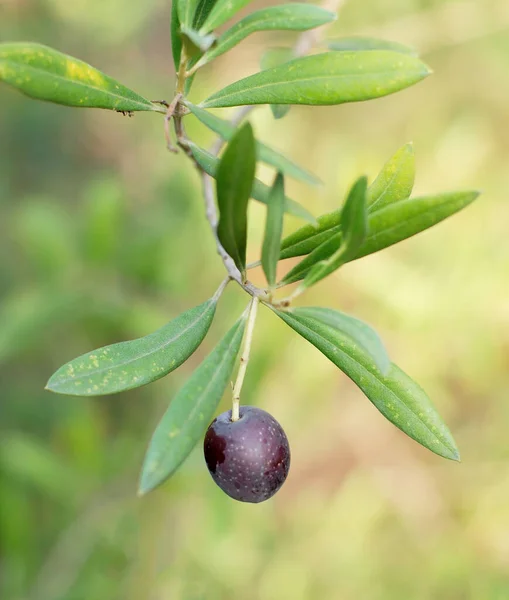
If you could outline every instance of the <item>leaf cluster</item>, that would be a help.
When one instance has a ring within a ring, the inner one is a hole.
[[[200,171],[215,180],[218,218],[213,225],[221,251],[231,259],[239,275],[231,274],[208,301],[183,313],[157,331],[139,339],[117,343],[82,355],[55,371],[46,388],[57,393],[85,396],[112,394],[151,383],[175,370],[195,352],[210,328],[218,302],[228,280],[235,279],[247,291],[254,294],[287,325],[312,344],[350,378],[386,418],[412,438],[442,457],[459,460],[456,444],[425,392],[391,361],[378,335],[370,326],[337,310],[319,307],[291,308],[293,299],[346,264],[404,240],[436,224],[470,204],[477,196],[477,192],[450,192],[412,198],[415,173],[413,145],[407,143],[391,157],[371,183],[364,174],[357,179],[335,211],[316,217],[285,194],[285,178],[295,178],[311,186],[321,183],[316,176],[275,149],[257,139],[249,122],[236,126],[208,109],[265,104],[270,106],[275,118],[283,118],[292,105],[332,105],[370,100],[396,93],[425,79],[431,71],[414,50],[390,41],[356,37],[327,40],[317,54],[297,57],[293,48],[268,48],[261,60],[261,71],[235,81],[194,105],[186,98],[198,71],[257,31],[307,31],[336,20],[333,13],[311,4],[287,3],[258,10],[229,24],[249,0],[174,0],[171,13],[171,43],[177,79],[175,100],[171,103],[150,101],[87,63],[37,43],[0,43],[0,80],[32,98],[75,107],[101,108],[130,114],[143,111],[164,114],[166,127],[173,118],[177,143],[190,156]],[[152,437],[143,467],[139,492],[146,493],[167,479],[189,454],[212,418],[233,373],[242,342],[247,316],[245,312],[175,396]],[[266,205],[266,220],[260,260],[268,287],[260,291],[248,286],[247,253],[250,197]],[[227,143],[220,157],[188,140],[183,124],[190,114]],[[283,238],[284,217],[288,213],[308,222]],[[255,177],[258,161],[275,169],[271,186]],[[287,298],[276,299],[277,289],[299,282]],[[285,270],[284,260],[301,256],[301,260],[278,279],[278,272]]]

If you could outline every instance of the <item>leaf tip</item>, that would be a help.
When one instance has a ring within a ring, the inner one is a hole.
[[[137,495],[140,498],[144,497],[156,487],[145,468],[143,468],[138,484]]]

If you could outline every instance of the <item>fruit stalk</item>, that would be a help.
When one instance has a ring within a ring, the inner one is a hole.
[[[240,361],[239,369],[233,390],[232,411],[231,420],[235,422],[239,419],[240,403],[240,395],[247,368],[249,359],[253,335],[259,301],[258,296],[253,296],[251,301],[249,313]]]

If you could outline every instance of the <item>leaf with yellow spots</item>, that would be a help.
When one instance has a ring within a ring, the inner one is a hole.
[[[0,43],[0,80],[16,88],[27,96],[40,100],[48,101],[68,106],[110,109],[121,112],[148,111],[165,112],[163,108],[151,102],[84,62],[40,44],[39,43]]]
[[[369,212],[381,209],[389,205],[409,198],[413,189],[415,176],[415,157],[412,143],[408,143],[401,148],[387,161],[375,180],[373,182],[368,189],[367,199]]]
[[[93,396],[111,394],[139,387],[159,379],[174,370],[190,357],[203,340],[212,322],[221,288],[214,297],[202,304],[185,312],[155,332],[142,338],[118,343],[95,350],[77,358],[58,369],[48,382],[47,389],[57,393],[82,396]]]
[[[391,51],[357,51],[324,53],[295,59],[283,64],[260,72],[238,81],[215,93],[205,100],[200,106],[204,108],[225,107],[250,104],[273,104],[332,105],[367,100],[382,97],[404,89],[420,81],[430,74],[429,68],[421,61],[415,57]]]
[[[171,402],[155,431],[150,442],[144,461],[139,488],[140,495],[147,493],[169,478],[190,453],[211,421],[230,379],[240,347],[245,327],[246,313],[224,337],[212,352],[201,364]]]
[[[398,367],[392,363],[387,374],[383,375],[376,367],[372,357],[360,344],[338,328],[310,316],[299,314],[298,309],[294,312],[273,311],[288,325],[317,348],[339,368],[365,393],[368,398],[385,417],[410,437],[433,452],[445,458],[459,461],[459,453],[451,433],[441,418],[424,390]]]

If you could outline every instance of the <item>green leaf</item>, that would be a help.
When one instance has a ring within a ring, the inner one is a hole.
[[[326,42],[328,49],[335,51],[355,51],[378,50],[387,50],[410,55],[413,56],[417,56],[417,52],[415,49],[396,42],[390,41],[367,37],[355,36],[350,37],[345,37],[334,40],[329,40]]]
[[[171,19],[170,29],[171,33],[171,41],[172,53],[174,64],[175,70],[177,73],[179,69],[182,47],[182,39],[180,35],[180,23],[178,13],[178,4],[176,0],[172,0]]]
[[[413,147],[411,143],[404,146],[386,163],[378,176],[368,189],[367,196],[368,212],[374,212],[389,204],[408,199],[412,191],[415,174],[415,164]],[[318,226],[305,225],[285,238],[282,242],[280,259],[284,259],[309,254],[333,236],[341,231],[341,209],[317,217]],[[326,259],[330,254],[321,257]]]
[[[271,48],[266,50],[261,59],[260,64],[262,70],[266,70],[285,63],[295,58],[293,49],[289,48]],[[288,113],[291,107],[287,105],[270,104],[270,108],[275,119],[281,119]]]
[[[341,242],[338,248],[329,258],[314,265],[304,279],[302,287],[306,288],[315,284],[339,268],[354,257],[366,238],[368,230],[368,223],[366,199],[367,185],[367,177],[360,177],[352,187],[342,211],[341,226],[342,231]]]
[[[195,445],[202,437],[205,430],[211,421],[231,377],[237,355],[238,355],[245,327],[245,315],[225,336],[212,352],[195,371],[173,399],[153,434],[143,465],[139,490],[140,495],[149,492],[170,477],[190,453]]]
[[[337,210],[318,217],[316,226],[309,224],[302,227],[282,240],[280,259],[284,259],[309,254],[332,236],[341,230],[340,226],[342,209]]]
[[[369,234],[365,242],[351,260],[357,259],[383,249],[397,243],[433,226],[472,203],[479,196],[478,192],[470,191],[468,192],[445,193],[431,196],[415,198],[389,205],[371,214],[369,220]]]
[[[256,144],[258,160],[270,165],[289,176],[306,182],[312,184],[319,184],[320,180],[280,153],[269,147],[257,141]],[[186,101],[185,105],[203,124],[227,141],[231,139],[236,129],[229,121],[222,119],[213,114]]]
[[[299,281],[305,278],[312,268],[324,261],[328,260],[341,246],[342,242],[342,235],[341,228],[337,227],[333,233],[328,234],[325,240],[284,276],[282,283],[286,285]]]
[[[472,203],[478,196],[479,192],[456,192],[416,198],[388,205],[384,208],[369,215],[369,233],[366,240],[353,258],[348,260],[355,260],[383,249],[410,237],[433,226]],[[326,259],[334,253],[341,242],[341,230],[330,235],[321,245],[316,248],[285,276],[283,280],[285,285],[301,280],[306,276],[310,268],[318,262]]]
[[[208,33],[218,28],[230,19],[239,11],[251,1],[249,0],[217,0],[201,29],[201,33]]]
[[[212,10],[216,4],[217,0],[200,0],[196,9],[193,22],[193,29],[200,30]]]
[[[445,458],[459,460],[458,450],[450,432],[442,420],[426,394],[414,381],[393,363],[387,376],[382,375],[375,366],[370,355],[366,353],[345,334],[314,319],[275,310],[276,314],[292,328],[311,343],[348,376],[359,387],[382,414],[397,427],[413,439],[435,453]]]
[[[129,112],[134,111],[153,111],[162,112],[161,108],[87,64],[79,60],[42,45],[34,43],[0,43],[0,80],[16,88],[26,95],[33,98],[70,106],[100,108]]]
[[[414,185],[415,175],[415,159],[413,145],[410,143],[399,149],[396,153],[384,166],[375,180],[370,186],[368,190],[368,209],[371,213],[375,210],[379,210],[390,204],[408,199],[410,196]]]
[[[155,332],[142,338],[118,343],[95,350],[77,358],[58,369],[49,380],[47,389],[57,393],[81,396],[93,396],[111,394],[139,387],[152,382],[166,375],[178,367],[193,354],[204,338],[212,322],[220,292],[219,289],[215,296],[204,303],[187,311]]]
[[[192,142],[188,142],[194,158],[200,167],[210,176],[215,178],[219,159]],[[296,202],[286,196],[285,201],[285,212],[313,223],[317,221],[306,209]],[[256,200],[265,204],[269,204],[269,200],[270,187],[259,180],[255,178],[252,190],[252,197]]]
[[[365,51],[363,52],[334,52],[309,56],[295,59],[285,64],[258,73],[238,81],[215,93],[200,105],[206,108],[223,107],[251,104],[275,104],[331,105],[373,99],[391,94],[415,84],[430,74],[428,67],[417,58],[389,51]]]
[[[233,260],[241,273],[245,275],[247,236],[247,211],[248,201],[251,196],[256,166],[256,147],[252,128],[249,123],[245,123],[237,131],[229,143],[218,165],[216,179],[217,198],[219,211],[219,219],[217,229],[218,238],[223,247]]]
[[[199,0],[174,0],[177,4],[178,15],[181,25],[192,29],[192,25]]]
[[[199,62],[200,66],[205,65],[232,48],[253,33],[262,31],[277,30],[284,30],[305,31],[328,23],[336,19],[336,14],[319,7],[302,3],[290,3],[259,10],[250,14],[235,24],[218,38],[216,45],[205,53]]]
[[[412,144],[406,144],[386,163],[378,176],[368,189],[367,199],[368,203],[368,212],[374,212],[392,203],[407,199],[412,192],[415,174],[415,158]],[[281,260],[310,253],[333,236],[341,231],[341,208],[317,218],[318,226],[305,225],[285,238],[281,244]],[[328,247],[337,248],[331,243]],[[330,253],[322,256],[327,259]]]
[[[389,357],[381,339],[375,330],[363,321],[336,310],[319,307],[300,307],[291,310],[291,314],[297,318],[304,317],[314,319],[334,329],[349,337],[354,342],[368,355],[369,355],[377,368],[383,375],[387,375],[391,365]]]
[[[268,284],[272,287],[276,281],[276,274],[280,251],[280,245],[283,226],[284,205],[285,201],[284,184],[284,178],[282,173],[278,173],[270,192],[270,200],[268,205],[264,240],[262,250],[262,255],[261,262]]]

